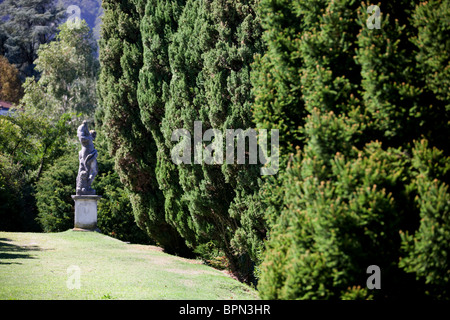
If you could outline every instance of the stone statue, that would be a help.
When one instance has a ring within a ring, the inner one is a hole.
[[[96,132],[93,130],[89,131],[86,119],[77,129],[77,135],[81,143],[82,147],[79,153],[79,169],[76,184],[76,195],[94,195],[96,194],[95,190],[90,187],[94,179],[98,172],[97,156],[98,156],[97,150],[94,147],[93,142],[96,136]]]

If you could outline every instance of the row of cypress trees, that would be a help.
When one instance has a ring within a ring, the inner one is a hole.
[[[450,274],[448,260],[450,234],[449,213],[449,80],[449,1],[430,1],[418,4],[407,0],[391,1],[381,6],[380,29],[367,27],[369,3],[353,1],[223,0],[105,0],[100,54],[101,72],[98,86],[100,99],[97,120],[107,135],[118,173],[129,191],[137,224],[168,251],[185,254],[203,246],[211,246],[222,251],[232,269],[242,280],[251,281],[257,276],[261,297],[283,299],[312,298],[368,298],[430,295],[445,298]],[[174,164],[171,157],[173,130],[183,128],[194,133],[194,121],[202,121],[203,129],[278,129],[280,140],[280,171],[275,176],[261,177],[258,164]],[[376,264],[382,269],[383,290],[368,291],[365,287],[367,266]]]
[[[224,253],[231,269],[246,279],[252,264],[245,251],[238,252],[232,244],[241,224],[241,213],[245,208],[247,195],[253,195],[258,186],[259,167],[242,165],[177,165],[172,162],[171,151],[175,144],[171,139],[173,130],[181,128],[194,132],[194,121],[202,121],[203,130],[214,128],[219,130],[253,128],[250,72],[254,54],[263,52],[260,25],[255,11],[256,1],[143,1],[116,3],[105,1],[100,59],[102,64],[102,71],[99,81],[99,91],[102,107],[97,117],[103,125],[111,143],[109,148],[115,156],[118,171],[130,192],[137,223],[170,252],[185,253],[199,246],[208,244]]]

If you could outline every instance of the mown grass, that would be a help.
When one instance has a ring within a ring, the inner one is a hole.
[[[156,247],[152,246],[128,244],[95,232],[68,231],[60,233],[14,233],[0,232],[0,299],[144,299],[258,299],[256,291],[226,275],[220,271],[202,264],[196,260],[186,259],[166,254]],[[76,274],[75,270],[79,270],[80,289],[70,288]],[[74,269],[69,268],[76,265]]]

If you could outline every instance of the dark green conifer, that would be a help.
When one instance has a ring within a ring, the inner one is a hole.
[[[119,3],[115,1],[103,1],[104,12],[102,31],[102,39],[100,43],[100,55],[101,71],[98,83],[101,109],[98,113],[98,117],[101,121],[103,129],[109,141],[109,150],[114,155],[116,168],[122,181],[130,192],[130,197],[137,224],[169,252],[179,252],[185,249],[184,242],[174,228],[165,221],[163,194],[158,186],[155,172],[157,151],[155,142],[151,137],[141,120],[137,94],[137,90],[139,79],[139,72],[143,65],[142,50],[142,43],[140,31],[140,14],[142,6],[137,6],[131,1],[124,1]]]
[[[285,174],[280,178],[282,198],[267,209],[270,232],[262,265],[259,289],[263,298],[280,299],[342,299],[396,297],[421,297],[427,292],[435,296],[444,296],[448,265],[445,254],[449,237],[448,212],[448,147],[442,143],[442,133],[448,133],[448,113],[444,96],[446,91],[437,89],[432,79],[446,73],[438,70],[432,78],[424,69],[439,65],[443,71],[449,62],[436,51],[438,37],[448,44],[444,23],[446,16],[437,2],[415,7],[411,1],[398,1],[381,7],[381,29],[367,28],[367,5],[351,1],[282,2],[262,0],[262,8],[269,11],[268,19],[280,28],[292,18],[281,13],[289,8],[306,24],[295,38],[291,38],[292,49],[269,58],[274,61],[293,52],[300,56],[297,71],[301,78],[297,98],[303,100],[306,117],[296,121],[304,121],[299,140],[299,152],[289,160]],[[374,264],[382,269],[382,290],[367,290],[367,267]],[[267,111],[281,99],[275,91],[262,108]],[[269,39],[268,47],[278,45],[273,39]],[[424,17],[433,21],[425,28]],[[435,61],[431,62],[430,52],[434,52]],[[424,34],[434,34],[434,40]],[[408,272],[415,272],[416,278]]]
[[[225,140],[226,129],[248,129],[254,127],[251,118],[251,105],[252,101],[250,75],[250,65],[253,61],[253,54],[262,51],[259,22],[254,10],[257,1],[187,1],[185,8],[178,22],[178,30],[173,36],[169,49],[169,56],[172,74],[170,85],[170,100],[166,107],[166,114],[162,123],[166,140],[169,141],[172,131],[181,128],[187,129],[194,136],[194,121],[202,121],[202,134],[209,129],[215,129],[222,133]],[[185,202],[193,221],[193,225],[199,237],[210,240],[226,255],[232,269],[246,278],[249,268],[246,249],[242,251],[232,246],[232,240],[241,223],[241,213],[246,207],[245,198],[252,195],[257,188],[259,169],[256,165],[250,165],[247,157],[245,165],[232,164],[227,164],[225,159],[226,147],[223,142],[223,164],[194,164],[182,164],[177,167],[183,193],[182,198]],[[174,142],[168,143],[173,148]],[[196,147],[192,143],[192,151]],[[205,141],[204,145],[211,144]]]

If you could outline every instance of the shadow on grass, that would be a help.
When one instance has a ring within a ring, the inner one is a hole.
[[[7,260],[24,259],[35,259],[31,254],[31,252],[36,251],[40,251],[45,250],[35,245],[20,246],[12,243],[11,239],[4,238],[0,238],[0,264],[21,264],[20,262],[14,261],[9,261]]]

